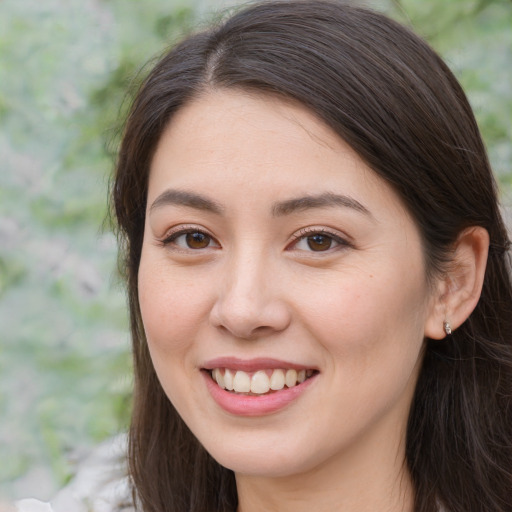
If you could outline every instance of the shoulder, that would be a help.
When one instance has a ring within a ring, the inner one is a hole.
[[[135,510],[131,502],[131,492],[126,465],[126,435],[121,435],[99,445],[79,466],[75,476],[68,485],[64,488],[48,503],[32,499],[22,500],[16,503],[18,512],[134,512]]]

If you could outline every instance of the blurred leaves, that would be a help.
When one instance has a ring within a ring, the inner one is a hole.
[[[106,215],[107,189],[126,92],[143,63],[191,25],[194,11],[183,2],[181,6],[168,1],[128,2],[124,1],[6,0],[0,2],[0,148],[2,156],[0,180],[0,412],[0,492],[12,497],[35,494],[45,499],[71,475],[73,454],[84,452],[97,442],[127,427],[130,407],[130,360],[125,301],[116,270],[116,247],[113,235],[100,229]]]
[[[401,21],[411,25],[414,30],[428,40],[431,44],[444,58],[461,83],[468,96],[487,146],[493,169],[499,177],[510,202],[510,188],[512,184],[512,2],[508,0],[458,0],[447,2],[443,0],[420,1],[416,0],[396,0],[388,3],[387,7],[393,16]]]
[[[106,213],[108,179],[130,94],[149,68],[143,66],[195,25],[201,13],[221,6],[221,1],[111,0],[1,0],[0,9],[0,271],[0,495],[49,497],[72,474],[73,460],[97,442],[127,427],[131,387],[129,341],[123,292],[116,271],[116,249],[113,235],[101,229]],[[504,184],[512,185],[512,3],[508,0],[396,0],[368,2],[410,25],[440,51],[463,84],[481,125],[493,165]]]

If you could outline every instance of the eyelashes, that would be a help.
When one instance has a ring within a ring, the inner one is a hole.
[[[308,227],[300,230],[292,236],[285,249],[287,251],[296,251],[315,253],[331,253],[338,250],[353,246],[348,240],[340,234],[327,229],[323,227]],[[179,226],[161,240],[158,240],[158,244],[164,247],[181,252],[200,253],[214,249],[220,249],[221,245],[214,237],[205,230],[196,226]]]

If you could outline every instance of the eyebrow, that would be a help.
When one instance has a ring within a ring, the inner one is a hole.
[[[342,207],[349,208],[369,216],[373,217],[371,213],[365,206],[355,199],[348,196],[328,192],[315,195],[308,195],[287,200],[275,203],[272,208],[272,215],[275,217],[284,216],[309,209],[322,208]],[[182,206],[210,212],[221,216],[224,212],[224,208],[218,203],[209,198],[197,193],[187,191],[168,189],[158,196],[152,204],[150,208],[150,213],[154,210],[165,206],[172,205]]]
[[[224,209],[220,204],[202,195],[191,192],[178,190],[168,189],[158,196],[152,204],[150,208],[150,212],[162,207],[170,205],[181,206],[207,211],[219,215],[223,213]]]
[[[355,199],[348,196],[328,192],[317,195],[310,195],[294,198],[277,203],[273,206],[272,210],[273,216],[282,216],[309,209],[319,208],[342,207],[350,208],[369,216],[373,217],[371,213],[365,206]]]

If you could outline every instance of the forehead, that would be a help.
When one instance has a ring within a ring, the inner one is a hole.
[[[319,157],[322,152],[322,148],[339,153],[350,152],[350,148],[332,131],[313,114],[301,104],[273,96],[259,95],[239,90],[220,90],[204,94],[187,104],[176,113],[163,135],[160,143],[178,145],[185,150],[193,147],[201,152],[194,157],[214,152],[218,156],[224,156],[235,162],[246,152],[258,147],[267,151],[258,151],[254,156],[254,163],[265,162],[265,158],[279,148],[283,153],[283,160],[286,155],[285,150],[308,154],[308,157]],[[308,143],[304,145],[306,138]]]
[[[250,94],[242,91],[221,90],[207,93],[193,100],[177,112],[163,133],[152,161],[149,184],[149,201],[167,187],[182,189],[199,189],[205,193],[231,201],[244,196],[247,205],[249,191],[251,198],[285,199],[297,195],[325,193],[347,193],[362,199],[378,195],[380,206],[385,209],[403,210],[402,201],[386,182],[381,178],[330,128],[304,106],[275,97]]]

